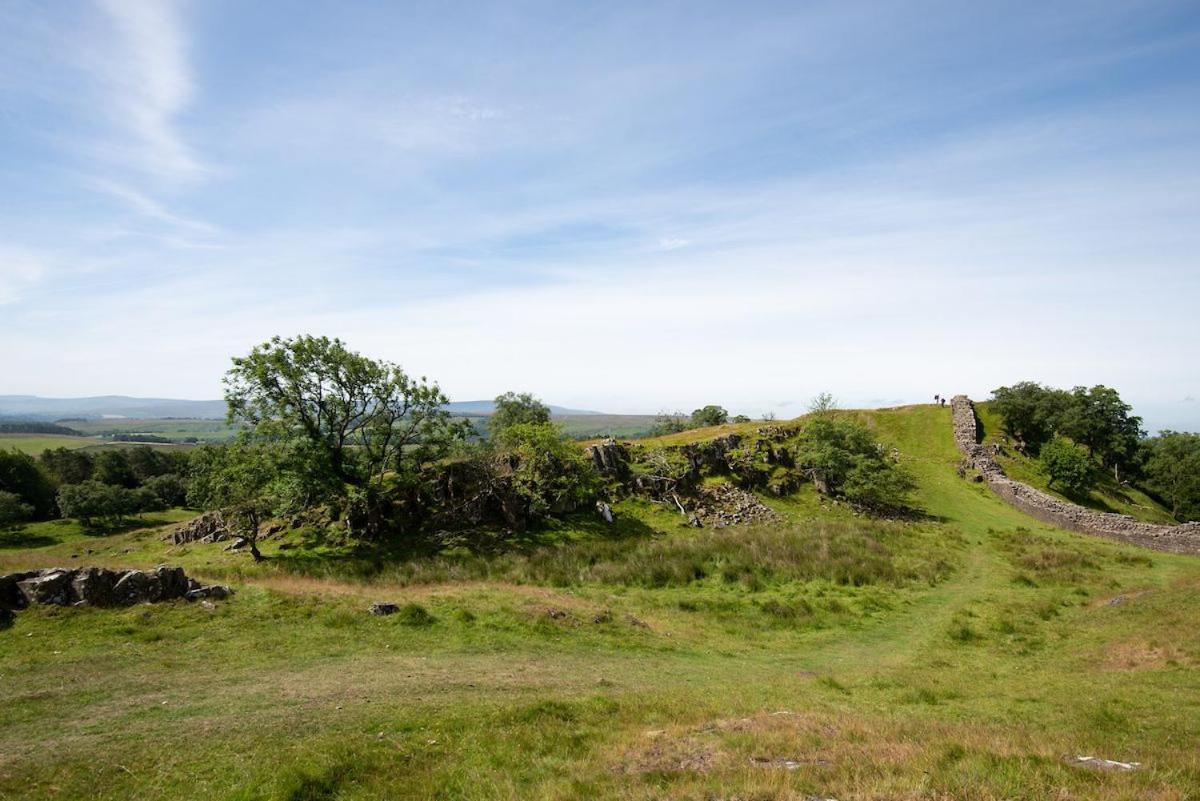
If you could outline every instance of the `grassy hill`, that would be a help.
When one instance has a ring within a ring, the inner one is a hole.
[[[806,799],[1187,799],[1200,794],[1200,559],[1153,552],[1051,529],[1004,505],[984,487],[958,478],[949,409],[924,406],[855,413],[901,454],[916,479],[923,518],[905,522],[872,521],[805,490],[785,499],[764,498],[785,521],[768,527],[692,530],[661,505],[625,500],[612,530],[586,516],[542,532],[518,552],[488,556],[453,552],[399,562],[307,542],[303,531],[264,543],[269,560],[260,566],[218,544],[169,547],[153,527],[99,538],[44,530],[38,545],[0,539],[0,571],[28,565],[179,563],[199,577],[231,581],[239,594],[211,609],[180,603],[124,609],[31,609],[0,636],[0,798],[451,799]],[[1142,763],[1136,771],[1097,770],[1073,763],[1079,755]],[[376,599],[412,605],[403,614],[377,619],[364,611]]]

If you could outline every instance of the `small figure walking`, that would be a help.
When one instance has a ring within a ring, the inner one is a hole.
[[[934,397],[935,405],[939,404],[940,399],[940,395],[935,393]]]

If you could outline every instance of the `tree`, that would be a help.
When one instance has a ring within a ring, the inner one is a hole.
[[[1017,450],[1030,454],[1037,454],[1041,446],[1052,437],[1069,402],[1068,394],[1060,390],[1051,389],[1035,382],[1023,381],[1008,387],[999,387],[992,392],[992,406],[1000,416],[1003,430],[1013,441]]]
[[[44,519],[53,516],[55,509],[55,488],[48,474],[32,456],[14,450],[10,451],[0,450],[0,491],[10,492],[18,496],[23,504],[27,504],[33,508],[33,518]]]
[[[138,481],[125,450],[121,448],[113,448],[106,450],[99,451],[94,458],[93,479],[102,483],[120,487],[132,488],[138,485]]]
[[[1055,437],[1041,447],[1039,461],[1052,487],[1056,482],[1069,494],[1082,494],[1091,489],[1095,482],[1094,465],[1092,459],[1076,445],[1063,437]]]
[[[910,476],[891,458],[866,427],[854,421],[822,415],[808,421],[798,439],[796,450],[797,465],[811,476],[819,491],[843,497],[852,502],[876,509],[905,506],[914,484]]]
[[[370,534],[378,533],[385,480],[412,481],[423,463],[443,457],[455,443],[465,439],[470,427],[465,421],[454,421],[444,407],[448,400],[435,383],[412,378],[394,363],[372,360],[348,349],[340,340],[302,335],[293,339],[275,338],[254,348],[248,356],[235,359],[224,380],[230,420],[246,422],[252,440],[288,446],[288,460],[282,464],[296,479],[348,504]]]
[[[808,411],[815,415],[823,415],[828,414],[838,409],[838,403],[831,393],[825,392],[820,393],[811,400],[808,407]]]
[[[1141,428],[1142,419],[1131,414],[1132,407],[1123,401],[1116,390],[1102,385],[1089,388],[1075,387],[1070,394],[1070,400],[1059,420],[1059,432],[1087,448],[1089,454],[1098,458],[1103,466],[1113,469],[1115,479],[1120,480],[1120,470],[1135,461],[1139,441],[1144,433]]]
[[[655,421],[650,430],[650,436],[662,436],[681,432],[687,430],[690,426],[690,418],[680,411],[671,412],[661,411],[655,416]]]
[[[39,457],[40,464],[61,484],[71,484],[80,483],[91,478],[93,469],[93,459],[89,454],[79,449],[60,448],[44,450]]]
[[[175,472],[183,472],[186,468],[186,455],[182,464],[178,459],[168,452],[148,446],[143,445],[127,449],[126,457],[135,479],[139,484],[143,484],[151,478]]]
[[[595,497],[600,485],[600,478],[593,463],[577,445],[568,439],[550,423],[519,423],[503,430],[498,444],[503,448],[503,457],[512,467],[512,485],[515,492],[524,502],[528,519],[535,521],[556,514],[574,510]]]
[[[169,473],[148,478],[142,487],[152,493],[168,507],[182,506],[186,503],[187,485],[182,476],[174,473]]]
[[[495,438],[501,435],[503,431],[515,425],[526,424],[544,424],[550,422],[551,416],[549,407],[529,393],[520,393],[508,392],[494,398],[495,409],[489,421],[490,437]]]
[[[268,445],[238,442],[222,446],[206,446],[198,451],[193,459],[193,466],[187,499],[194,507],[220,513],[226,524],[245,540],[255,561],[264,559],[257,546],[261,523],[287,502],[286,473],[280,469],[280,452]]]
[[[723,407],[716,405],[708,405],[692,411],[691,422],[693,427],[704,427],[721,425],[727,422],[729,417],[728,413]]]
[[[1146,479],[1150,489],[1171,506],[1173,518],[1180,521],[1200,520],[1200,434],[1163,431],[1157,436],[1142,442],[1141,457]]]
[[[23,502],[20,496],[15,493],[6,491],[0,491],[0,529],[8,528],[30,519],[34,512],[32,505]]]
[[[58,505],[63,516],[77,518],[86,527],[91,527],[97,523],[105,525],[120,525],[130,516],[141,512],[161,510],[164,506],[161,500],[151,492],[143,488],[133,489],[92,480],[76,484],[63,485],[58,492]]]
[[[751,422],[749,416],[743,414],[739,414],[731,418],[731,422],[737,424],[743,424]]]

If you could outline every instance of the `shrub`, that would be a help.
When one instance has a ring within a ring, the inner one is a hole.
[[[716,405],[708,405],[692,411],[691,422],[693,427],[705,427],[725,424],[729,418],[729,414],[723,407]]]
[[[1070,494],[1082,494],[1091,489],[1095,482],[1095,472],[1093,460],[1078,447],[1064,438],[1057,437],[1042,446],[1039,461],[1052,486],[1056,483]]]
[[[52,516],[55,510],[55,492],[54,487],[48,475],[31,456],[17,451],[0,451],[0,491],[11,493],[19,497],[21,503],[29,505],[33,510],[32,518],[41,519]]]
[[[525,504],[528,518],[533,521],[576,509],[595,498],[601,483],[592,461],[554,426],[547,423],[520,423],[503,430],[498,440],[503,450],[501,460],[512,466],[512,488]]]
[[[32,505],[23,502],[20,496],[15,493],[0,490],[0,530],[30,519],[33,515],[34,510]]]
[[[893,460],[865,427],[853,421],[824,415],[812,420],[804,427],[797,444],[797,463],[813,478],[819,489],[861,505],[874,508],[900,507],[906,504],[914,484],[910,476]]]
[[[58,494],[58,505],[63,516],[77,518],[85,527],[92,527],[98,523],[104,525],[120,525],[127,517],[141,512],[162,510],[166,506],[157,495],[145,488],[131,489],[95,481],[88,481],[78,484],[63,485]]]

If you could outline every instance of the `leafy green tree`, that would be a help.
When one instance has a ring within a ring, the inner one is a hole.
[[[44,450],[38,458],[41,465],[56,479],[59,484],[70,484],[79,483],[91,479],[93,468],[93,459],[89,454],[79,449],[58,448]]]
[[[1085,493],[1095,485],[1094,461],[1076,445],[1063,437],[1055,437],[1041,447],[1039,461],[1052,486],[1057,483],[1068,493],[1077,495]]]
[[[523,424],[545,424],[550,422],[551,414],[549,407],[529,393],[521,393],[508,392],[494,398],[495,409],[489,420],[490,435],[494,438],[501,436],[505,430],[513,426]]]
[[[1140,439],[1143,435],[1141,418],[1131,414],[1133,408],[1123,401],[1116,390],[1102,385],[1089,388],[1075,387],[1070,394],[1070,399],[1059,420],[1059,432],[1087,448],[1089,454],[1099,459],[1102,465],[1113,470],[1115,479],[1120,480],[1120,471],[1134,463]]]
[[[153,476],[145,481],[143,488],[152,493],[167,507],[175,507],[185,505],[188,487],[183,477],[174,473],[167,473],[162,475]]]
[[[188,502],[197,508],[220,513],[228,526],[247,541],[254,561],[262,561],[264,557],[258,549],[258,540],[262,523],[287,503],[291,495],[287,473],[281,467],[280,449],[268,445],[237,442],[222,446],[206,446],[194,456],[188,491]]]
[[[1053,389],[1034,382],[1024,381],[1008,387],[999,387],[993,391],[991,405],[1000,416],[1003,430],[1013,441],[1018,450],[1031,454],[1037,454],[1041,446],[1054,435],[1060,419],[1070,402],[1068,394],[1060,390]]]
[[[737,424],[741,424],[748,423],[752,420],[746,415],[737,415],[731,418],[731,422]]]
[[[444,407],[448,400],[435,383],[412,378],[394,363],[372,360],[348,349],[340,340],[302,335],[294,339],[276,338],[254,348],[248,356],[235,359],[224,381],[230,421],[244,421],[253,440],[288,446],[288,459],[283,465],[298,483],[302,481],[355,509],[365,505],[363,514],[354,513],[371,534],[377,534],[386,480],[398,482],[414,481],[421,464],[443,457],[455,444],[465,439],[471,427],[464,421],[454,421]]]
[[[0,450],[0,490],[16,494],[25,503],[33,508],[33,518],[44,519],[52,516],[56,510],[55,499],[55,488],[49,475],[32,456],[14,450],[10,451]]]
[[[32,505],[23,502],[20,496],[15,493],[6,491],[0,491],[0,529],[8,528],[30,519],[34,512]]]
[[[875,439],[866,427],[854,421],[823,415],[808,420],[798,439],[796,449],[796,464],[811,476],[820,491],[845,498],[851,502],[874,508],[902,507],[908,503],[908,497],[914,485],[910,476]]]
[[[650,436],[662,436],[681,432],[687,430],[691,427],[690,418],[680,411],[673,412],[661,411],[656,415],[654,423],[650,430]]]
[[[729,415],[727,411],[722,407],[717,405],[708,405],[692,411],[691,422],[693,427],[702,427],[715,426],[724,424],[728,421]]]
[[[549,423],[519,423],[502,430],[498,443],[503,450],[503,459],[511,466],[513,489],[525,503],[528,519],[535,521],[573,510],[595,498],[600,486],[600,478],[593,463],[577,445],[564,436],[558,428]]]
[[[1200,520],[1200,434],[1163,431],[1158,436],[1145,440],[1142,444],[1142,463],[1149,489],[1172,506],[1172,516],[1178,521]]]
[[[831,393],[827,392],[821,392],[809,402],[808,410],[811,414],[818,415],[826,415],[838,409],[838,403]]]
[[[94,458],[93,479],[101,483],[128,488],[132,488],[138,486],[138,479],[134,472],[124,448],[113,448],[98,452]]]
[[[143,484],[152,478],[175,472],[184,472],[186,468],[186,461],[181,465],[178,459],[172,456],[169,452],[143,445],[127,449],[126,457],[135,479],[139,484]]]
[[[150,491],[143,488],[133,489],[93,480],[80,483],[64,485],[59,489],[57,502],[63,516],[76,518],[88,528],[98,524],[111,526],[121,524],[130,516],[147,511],[158,511],[165,507],[162,501]]]
[[[442,408],[448,401],[437,386],[424,378],[413,379],[392,363],[372,360],[347,349],[339,339],[305,336],[290,339],[276,337],[237,359],[225,379],[230,418],[247,422],[254,433],[270,440],[302,438],[311,446],[314,464],[348,485],[364,486],[391,471],[408,472],[423,461],[438,457],[450,443],[462,437],[465,427]]]

